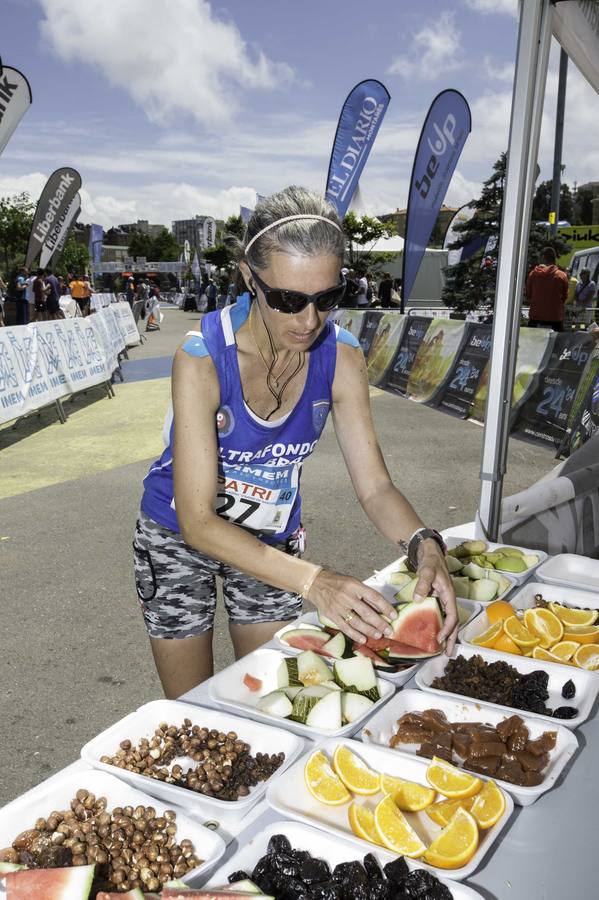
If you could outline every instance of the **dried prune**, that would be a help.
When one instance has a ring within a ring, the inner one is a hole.
[[[410,873],[410,871],[404,857],[401,856],[392,862],[388,863],[384,866],[384,872],[388,880],[395,884],[398,884],[404,881]]]
[[[305,883],[310,885],[315,883],[328,881],[331,876],[331,872],[327,863],[322,860],[313,858],[302,863],[299,872],[300,879]]]
[[[384,878],[382,870],[376,858],[372,853],[368,853],[363,860],[363,865],[369,880],[381,880]]]
[[[402,890],[407,897],[417,900],[425,895],[427,891],[431,890],[436,887],[438,883],[438,879],[428,871],[419,869],[410,873],[404,881],[402,885]]]
[[[228,883],[234,883],[238,881],[250,880],[250,877],[248,873],[242,870],[239,870],[228,876]]]
[[[578,714],[578,709],[572,707],[562,706],[554,710],[553,715],[554,718],[568,719],[575,718]]]
[[[309,896],[315,900],[342,900],[343,896],[343,887],[339,882],[333,881],[328,881],[321,883],[312,885],[310,889],[310,894]]]
[[[573,681],[570,679],[563,685],[562,689],[561,694],[563,698],[568,700],[574,698],[576,693],[576,688]]]
[[[292,850],[291,843],[285,835],[281,834],[275,834],[270,839],[267,848],[267,854],[276,853],[281,853],[290,854]]]
[[[453,900],[451,892],[447,886],[439,882],[438,881],[434,888],[428,890],[421,900]]]
[[[297,878],[303,864],[301,864],[297,861],[289,854],[285,853],[276,852],[271,854],[271,866],[272,870],[282,875],[292,878]]]
[[[333,880],[346,884],[367,884],[367,877],[365,869],[359,861],[352,861],[348,862],[339,863],[334,869],[332,874]]]

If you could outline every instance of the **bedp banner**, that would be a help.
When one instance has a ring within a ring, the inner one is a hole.
[[[77,193],[71,203],[63,220],[57,222],[55,226],[50,232],[42,248],[40,256],[40,266],[43,268],[47,267],[54,257],[58,257],[62,251],[70,230],[80,213],[81,209],[81,199],[79,193]]]
[[[26,77],[16,69],[4,66],[0,59],[0,155],[4,149],[13,133],[32,102],[31,88]]]
[[[325,192],[326,199],[335,206],[341,219],[346,214],[391,98],[385,86],[379,80],[369,79],[357,84],[348,95],[341,110],[331,154]]]
[[[91,224],[89,235],[89,251],[92,262],[97,265],[101,263],[103,241],[104,237],[104,229],[102,225],[96,224]]]
[[[409,298],[424,254],[453,173],[466,140],[471,129],[471,115],[468,103],[460,92],[450,89],[438,94],[431,104],[423,126],[416,152],[411,176],[406,219],[406,228],[403,261],[402,313],[406,302]]]
[[[41,252],[43,247],[54,228],[63,223],[67,216],[72,203],[81,186],[81,176],[74,168],[66,167],[55,170],[49,178],[39,199],[33,221],[30,235],[25,265],[28,269]]]

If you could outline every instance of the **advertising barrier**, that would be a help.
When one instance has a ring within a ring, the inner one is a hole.
[[[367,360],[368,377],[371,384],[384,387],[387,373],[392,362],[398,345],[401,340],[408,317],[397,313],[383,313],[380,318],[377,329],[372,339]]]
[[[407,397],[418,402],[431,403],[439,393],[455,358],[462,347],[466,326],[464,321],[433,318],[418,350],[409,374],[407,386]]]
[[[386,380],[383,386],[388,390],[398,394],[406,395],[409,376],[420,346],[433,320],[429,318],[418,316],[409,316],[400,342],[396,345],[397,351]]]
[[[118,355],[125,347],[127,334],[130,330],[126,314],[116,309],[128,304],[115,304],[87,318],[73,318],[0,329],[0,425],[71,394],[109,380],[118,364]],[[127,330],[122,330],[121,321],[127,324]]]
[[[369,310],[363,314],[361,333],[359,337],[360,345],[365,357],[367,358],[370,350],[371,345],[379,324],[383,312],[375,310]]]
[[[511,431],[514,436],[552,444],[557,448],[563,443],[566,433],[569,416],[581,378],[594,346],[593,338],[584,332],[558,333],[554,335],[549,360],[537,378],[535,388],[529,398],[520,408]]]
[[[567,434],[560,449],[561,453],[568,455],[577,450],[591,438],[599,428],[599,346],[595,346],[588,361],[571,408],[568,424]]]
[[[444,389],[440,393],[437,404],[438,408],[447,413],[466,419],[470,414],[479,385],[490,355],[491,339],[491,324],[467,323],[465,340],[450,369]]]

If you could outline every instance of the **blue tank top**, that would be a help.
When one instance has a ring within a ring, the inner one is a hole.
[[[210,356],[217,372],[220,388],[220,404],[215,423],[218,445],[218,479],[216,512],[233,523],[250,530],[265,543],[282,543],[299,527],[301,514],[300,481],[302,464],[315,448],[325,424],[332,400],[332,386],[335,373],[337,340],[358,347],[358,340],[329,320],[308,352],[308,370],[303,391],[297,403],[287,415],[272,422],[261,419],[252,412],[244,401],[234,334],[248,318],[250,307],[249,294],[243,294],[234,305],[205,315],[202,320],[202,331],[189,333],[181,349],[193,356]],[[165,449],[161,457],[151,467],[145,479],[141,508],[152,519],[172,531],[180,532],[173,496],[172,448],[174,424],[171,410],[167,416],[164,429]]]

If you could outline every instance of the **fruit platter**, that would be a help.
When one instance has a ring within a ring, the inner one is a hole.
[[[170,808],[105,772],[64,772],[49,784],[36,788],[4,807],[0,812],[0,857],[3,866],[25,866],[4,879],[7,896],[73,900],[86,900],[90,890],[118,891],[120,896],[137,881],[149,891],[157,891],[174,877],[185,885],[210,870],[225,852],[225,843],[219,835],[194,821],[181,810]],[[24,871],[23,890],[29,878],[35,878],[29,893],[20,893],[19,878]]]
[[[504,601],[496,601],[488,605],[483,612],[459,632],[462,643],[576,668],[599,673],[599,598],[589,593],[556,587],[532,581],[515,594],[509,604]]]
[[[503,565],[502,558],[473,553],[475,549],[493,546],[482,541],[463,541],[447,551],[445,561],[459,601],[471,601],[482,604],[506,597],[526,576],[520,577],[500,571],[494,564]],[[390,602],[403,603],[412,601],[418,578],[405,555],[378,573],[369,583],[381,591]],[[515,563],[506,559],[505,565],[513,567]],[[375,579],[382,586],[378,588]]]
[[[590,591],[599,594],[599,560],[576,554],[558,554],[545,561],[539,568],[535,574],[535,579],[553,585],[571,587],[582,590]]]
[[[264,891],[268,888],[276,895],[277,869],[286,871],[285,894],[294,900],[323,897],[339,900],[395,900],[399,897],[411,896],[423,896],[429,900],[480,900],[481,895],[468,886],[432,874],[418,865],[418,861],[399,857],[385,849],[373,846],[359,851],[354,843],[299,822],[291,821],[278,821],[268,825],[254,836],[211,876],[205,887],[214,889],[242,875],[252,877],[256,869],[256,878]],[[296,881],[302,882],[301,875],[308,878],[309,894]],[[299,870],[293,863],[299,863]],[[274,879],[271,871],[274,867]]]
[[[303,740],[287,731],[236,717],[231,714],[174,701],[162,700],[148,703],[108,728],[85,745],[80,755],[88,765],[122,779],[134,787],[164,801],[222,819],[244,816],[264,795],[269,778],[293,761],[303,751]]]
[[[424,600],[404,602],[397,605],[398,617],[392,624],[394,634],[391,638],[368,639],[365,645],[357,644],[342,634],[334,623],[318,612],[308,613],[293,623],[279,630],[275,635],[275,641],[287,652],[300,652],[311,650],[329,661],[354,656],[365,656],[371,660],[378,675],[391,681],[397,685],[402,685],[412,676],[418,663],[441,651],[435,636],[442,625],[443,615],[437,601],[433,597]],[[463,624],[473,619],[481,609],[480,605],[464,601],[459,610],[460,618]]]
[[[365,656],[334,660],[332,666],[321,656],[311,651],[304,651],[296,656],[272,649],[259,649],[244,657],[210,680],[210,699],[221,706],[271,724],[278,724],[283,728],[304,736],[339,735],[351,734],[358,730],[362,722],[393,695],[395,686],[377,676],[370,659]]]
[[[573,730],[582,724],[590,715],[599,690],[599,680],[593,674],[581,669],[568,669],[540,660],[503,653],[488,649],[460,644],[455,649],[453,657],[438,657],[425,662],[416,673],[415,680],[420,690],[475,701],[482,707],[491,706],[511,715],[515,712],[524,713],[529,717],[538,717],[547,722],[557,722]],[[569,682],[575,687],[572,693]]]
[[[548,725],[527,715],[515,716],[488,707],[481,709],[479,703],[440,696],[430,697],[421,691],[406,689],[399,693],[365,724],[361,732],[361,741],[393,748],[396,752],[427,758],[438,756],[471,772],[488,775],[520,805],[529,806],[553,786],[578,748],[578,742],[573,732],[557,722]]]
[[[400,856],[407,857],[438,875],[461,880],[474,871],[496,839],[513,811],[513,800],[492,781],[465,772],[439,759],[427,760],[401,755],[389,749],[354,741],[329,739],[294,764],[268,788],[267,801],[279,814],[319,827],[354,842],[361,848],[382,847]],[[476,796],[470,813],[457,803],[443,826],[438,805],[450,800],[464,799]]]
[[[448,537],[446,543],[448,550],[448,555],[462,565],[462,569],[458,569],[455,563],[450,564],[454,570],[453,574],[462,575],[465,567],[471,565],[490,570],[505,576],[518,583],[526,581],[538,567],[544,563],[548,557],[544,551],[528,549],[517,546],[495,543],[480,539],[468,540],[458,537]]]

